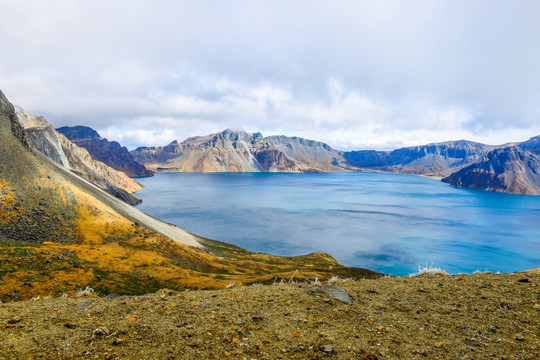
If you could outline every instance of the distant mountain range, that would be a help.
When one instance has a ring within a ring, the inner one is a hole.
[[[314,253],[304,256],[284,257],[252,253],[236,246],[199,237],[146,214],[111,195],[109,186],[140,186],[126,175],[93,158],[87,150],[79,147],[57,132],[41,117],[34,116],[14,107],[0,90],[0,301],[5,302],[48,295],[73,294],[79,290],[91,287],[101,294],[144,294],[164,288],[182,290],[186,288],[223,288],[231,283],[272,283],[275,278],[295,279],[342,277],[377,277],[381,275],[368,270],[342,266],[328,254]]]
[[[296,137],[276,136],[263,137],[260,133],[247,133],[243,131],[228,129],[220,133],[189,138],[180,143],[176,141],[162,147],[140,147],[130,152],[135,160],[153,171],[160,172],[174,171],[197,172],[322,172],[345,171],[374,171],[426,175],[439,177],[454,186],[521,194],[540,195],[538,166],[540,147],[540,136],[519,144],[489,145],[463,140],[401,148],[393,151],[362,150],[358,151],[338,151],[321,142]]]

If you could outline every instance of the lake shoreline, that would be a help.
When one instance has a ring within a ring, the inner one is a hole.
[[[500,272],[524,271],[538,266],[534,261],[535,253],[524,249],[538,246],[540,227],[533,219],[540,211],[540,202],[533,197],[477,191],[450,187],[431,176],[410,176],[402,174],[374,172],[288,174],[282,173],[175,173],[157,174],[154,178],[140,179],[146,187],[137,194],[144,202],[136,207],[152,215],[197,235],[234,244],[250,251],[286,256],[292,256],[320,251],[330,254],[346,266],[368,268],[378,272],[400,276],[416,272],[419,264],[433,263],[451,273],[472,273],[478,270]],[[508,238],[519,239],[520,246],[511,247]]]

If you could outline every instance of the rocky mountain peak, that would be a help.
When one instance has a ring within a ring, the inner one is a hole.
[[[31,149],[31,147],[27,134],[22,125],[18,121],[16,113],[15,108],[9,101],[0,89],[0,117],[5,117],[9,119],[12,134],[28,149]]]
[[[5,96],[3,92],[0,89],[0,114],[3,115],[8,115],[12,113],[16,113],[14,107]]]
[[[540,151],[540,135],[531,138],[528,140],[520,144],[519,145],[520,148],[528,150],[536,150]]]
[[[55,130],[64,135],[70,140],[75,141],[73,140],[90,139],[97,139],[101,138],[100,134],[92,128],[84,126],[77,126],[72,127],[64,126]]]
[[[231,129],[227,129],[220,133],[220,134],[225,140],[234,141],[250,141],[250,137],[249,136],[246,132],[242,130]]]

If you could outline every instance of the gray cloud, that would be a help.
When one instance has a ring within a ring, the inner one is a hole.
[[[491,143],[522,140],[540,133],[540,72],[537,65],[540,61],[540,25],[536,20],[540,5],[537,1],[335,1],[182,2],[114,1],[75,2],[64,0],[19,2],[7,0],[0,3],[3,20],[0,24],[0,87],[12,101],[32,112],[45,115],[55,126],[86,124],[131,147],[139,145],[161,145],[174,139],[217,131],[230,127],[262,132],[266,135],[281,133],[319,139],[339,148],[385,148],[462,138]]]

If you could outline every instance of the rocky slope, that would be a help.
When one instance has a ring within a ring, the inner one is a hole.
[[[0,187],[1,203],[0,233],[9,238],[39,243],[53,239],[61,243],[74,243],[83,239],[105,236],[104,229],[94,225],[119,222],[128,226],[133,222],[151,223],[154,219],[115,198],[36,151],[33,150],[25,130],[20,124],[14,108],[0,91],[0,134],[2,138],[0,156]],[[193,245],[199,245],[194,237],[180,231],[174,240]],[[163,223],[163,229],[176,228]],[[151,229],[157,232],[161,229]]]
[[[422,146],[410,147],[403,148],[392,151],[375,151],[371,150],[363,151],[353,151],[343,154],[351,165],[361,168],[402,173],[417,174],[428,174],[441,176],[448,175],[457,170],[463,167],[481,160],[485,154],[497,147],[464,140],[430,144]]]
[[[535,137],[516,146],[510,146],[494,150],[488,153],[481,162],[473,164],[443,179],[444,182],[449,182],[452,186],[463,187],[492,191],[513,193],[517,194],[540,195],[540,137]]]
[[[538,335],[540,300],[538,289],[540,274],[497,274],[407,277],[338,282],[316,286],[298,283],[270,286],[241,286],[215,291],[177,291],[164,290],[142,296],[98,297],[94,295],[46,299],[0,304],[0,359],[38,358],[51,359],[85,358],[110,359],[362,359],[538,359],[540,355],[540,342]]]
[[[164,147],[141,147],[131,152],[136,160],[157,171],[234,172],[238,171],[255,172],[263,171],[270,172],[319,172],[369,170],[414,174],[447,175],[472,163],[480,161],[484,155],[497,147],[463,140],[403,148],[392,151],[384,151],[366,150],[345,152],[336,150],[324,143],[296,137],[276,136],[263,137],[260,133],[248,134],[242,131],[226,130],[224,132],[210,135],[190,138],[180,143],[174,142]]]
[[[142,201],[130,194],[141,189],[143,186],[123,173],[113,169],[103,163],[92,158],[86,150],[77,146],[71,142],[64,136],[55,131],[53,127],[47,122],[45,118],[27,113],[21,107],[16,107],[16,113],[19,121],[25,128],[33,147],[34,148],[57,163],[73,171],[99,187],[105,190],[114,196],[130,204],[137,204]]]
[[[115,141],[110,141],[100,136],[97,132],[90,128],[83,126],[77,126],[73,127],[62,127],[56,130],[78,146],[86,149],[94,159],[102,162],[116,170],[121,171],[131,177],[139,177],[152,176],[153,172],[148,170],[142,165],[134,160],[132,156],[127,149]]]
[[[198,237],[150,216],[123,202],[32,148],[26,132],[19,122],[14,108],[0,91],[0,211],[0,301],[13,301],[47,294],[72,293],[89,285],[103,293],[139,294],[165,287],[176,289],[193,288],[221,288],[231,283],[271,282],[275,276],[289,277],[296,272],[296,278],[328,278],[332,276],[376,277],[380,275],[364,269],[343,267],[328,255],[318,253],[288,258],[253,253],[231,245]]]
[[[36,116],[26,112],[21,108],[15,105],[16,114],[19,122],[25,129],[28,135],[34,149],[38,150],[43,154],[59,164],[69,169],[70,165],[59,141],[57,133],[51,125],[41,116]]]
[[[189,138],[180,143],[175,141],[165,147],[141,147],[131,152],[135,159],[154,171],[235,172],[315,172],[338,171],[350,169],[339,152],[322,143],[295,137],[273,136],[265,138],[259,133],[249,134],[243,131],[228,129],[220,133]]]

